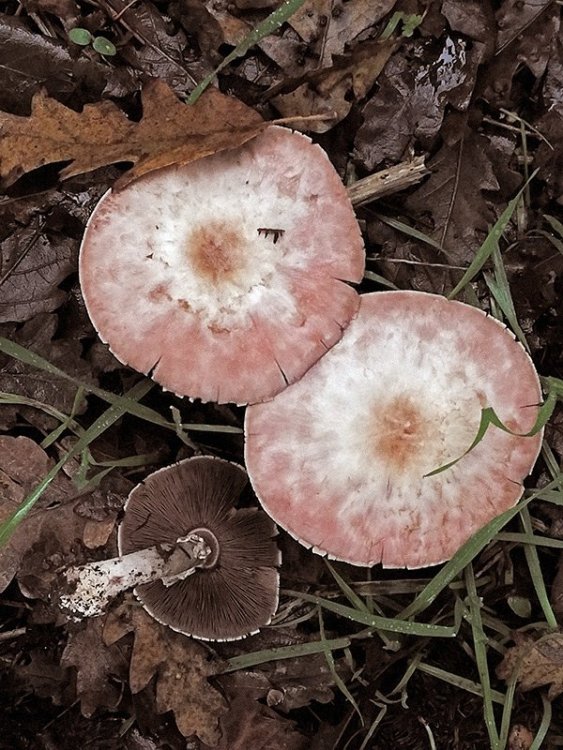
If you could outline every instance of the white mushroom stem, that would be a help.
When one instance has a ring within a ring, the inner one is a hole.
[[[175,544],[163,544],[136,551],[126,555],[106,560],[68,568],[64,574],[63,590],[58,597],[58,606],[75,620],[101,615],[111,601],[122,592],[139,585],[153,582],[160,579],[165,586],[170,586],[192,574],[196,569],[205,565],[212,552],[203,537],[195,532],[187,536],[178,538]]]

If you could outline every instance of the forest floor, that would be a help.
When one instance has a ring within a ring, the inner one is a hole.
[[[214,746],[226,750],[434,750],[553,750],[563,746],[563,527],[562,497],[563,413],[558,404],[547,426],[541,456],[527,483],[523,502],[498,534],[476,540],[468,558],[417,571],[368,569],[327,562],[280,532],[282,600],[271,625],[245,640],[212,644],[180,635],[154,622],[127,593],[103,616],[78,623],[67,620],[51,601],[56,578],[66,566],[116,555],[116,528],[128,492],[151,471],[196,454],[210,454],[243,464],[243,408],[180,399],[154,385],[136,396],[112,406],[111,399],[149,381],[119,363],[97,336],[82,301],[77,268],[81,235],[98,199],[135,163],[135,175],[166,162],[162,117],[170,114],[193,134],[181,157],[193,159],[210,148],[200,114],[205,95],[191,106],[185,98],[236,49],[213,83],[233,102],[217,119],[240,113],[241,128],[262,119],[306,117],[291,124],[321,144],[347,187],[365,176],[400,165],[410,176],[355,206],[367,252],[367,270],[359,292],[408,288],[447,296],[474,262],[475,272],[458,297],[505,321],[526,344],[545,385],[563,394],[563,226],[558,219],[563,202],[563,44],[560,1],[542,0],[289,0],[249,45],[244,40],[280,4],[276,0],[7,0],[0,4],[0,368],[0,718],[1,750],[196,750]],[[376,615],[404,622],[393,634],[368,619]],[[20,523],[13,513],[28,498],[29,513]],[[491,244],[490,229],[501,219],[502,236]],[[414,623],[428,623],[427,636],[415,630]]]

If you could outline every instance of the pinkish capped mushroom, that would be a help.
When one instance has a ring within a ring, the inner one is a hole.
[[[341,341],[298,381],[269,402],[248,407],[246,417],[246,462],[251,482],[265,510],[287,531],[313,550],[353,564],[416,568],[439,563],[450,558],[475,531],[515,504],[523,492],[522,481],[531,470],[539,452],[542,434],[522,438],[491,427],[481,442],[451,468],[431,476],[427,474],[462,455],[472,443],[478,429],[483,407],[491,407],[512,432],[525,433],[533,427],[542,396],[538,376],[527,353],[502,324],[472,306],[431,294],[405,291],[362,295],[359,315],[352,321]]]
[[[87,310],[101,337],[119,360],[148,375],[176,394],[221,402],[249,403],[268,399],[296,380],[338,340],[359,306],[358,295],[348,282],[359,282],[363,276],[364,250],[354,212],[342,182],[323,151],[303,135],[275,125],[237,149],[221,152],[186,165],[170,166],[143,177],[118,192],[110,192],[100,201],[87,226],[80,254],[80,279]]]

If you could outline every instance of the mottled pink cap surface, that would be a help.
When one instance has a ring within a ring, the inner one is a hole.
[[[87,310],[99,334],[120,361],[148,375],[174,393],[219,402],[251,403],[270,398],[296,380],[338,340],[358,308],[360,298],[348,282],[359,282],[363,276],[364,250],[355,215],[344,186],[323,150],[303,135],[275,125],[241,147],[210,156],[187,165],[169,167],[140,178],[121,191],[108,193],[99,203],[88,224],[80,252],[80,279]]]
[[[313,550],[353,564],[416,568],[446,561],[482,526],[515,504],[523,492],[522,481],[532,469],[540,449],[542,434],[521,438],[491,427],[480,444],[454,466],[433,476],[424,475],[464,454],[476,436],[483,407],[492,407],[510,431],[525,433],[533,427],[541,398],[539,379],[529,356],[506,328],[477,308],[428,293],[401,291],[362,295],[359,312],[338,344],[293,385],[269,402],[248,407],[246,417],[246,462],[251,482],[265,510],[287,531]]]

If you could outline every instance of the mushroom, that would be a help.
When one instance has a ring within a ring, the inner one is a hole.
[[[110,599],[125,589],[135,586],[135,593],[145,608],[155,619],[179,632],[206,640],[234,640],[253,633],[269,623],[278,603],[280,554],[273,539],[277,532],[274,524],[259,508],[249,507],[234,509],[233,504],[247,484],[247,473],[239,465],[214,457],[194,457],[154,472],[130,492],[118,535],[119,557],[66,570],[66,590],[59,597],[59,607],[75,618],[100,615]]]
[[[91,217],[81,246],[79,266],[81,284],[87,310],[100,336],[119,360],[152,377],[165,388],[180,395],[211,401],[243,404],[268,399],[296,380],[338,340],[359,306],[358,293],[347,283],[361,281],[365,259],[362,239],[347,192],[323,150],[304,135],[273,125],[241,147],[212,155],[186,165],[174,165],[148,174],[119,191],[104,195]]]
[[[527,433],[534,424],[542,396],[538,376],[527,353],[504,326],[479,309],[435,295],[411,291],[363,294],[359,312],[341,339],[302,379],[268,402],[247,408],[245,457],[250,480],[265,510],[288,532],[314,551],[357,565],[416,568],[447,561],[474,532],[517,502],[523,491],[522,482],[535,463],[543,436],[524,437],[491,428],[474,449],[445,471],[426,476],[466,452],[476,436],[483,408],[490,406],[513,433]]]

